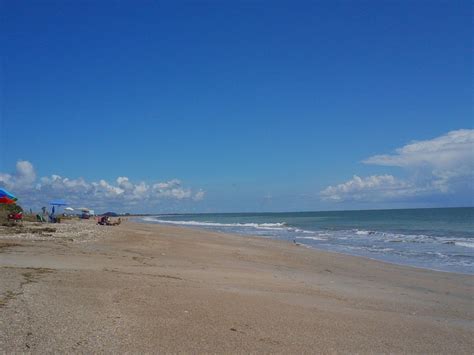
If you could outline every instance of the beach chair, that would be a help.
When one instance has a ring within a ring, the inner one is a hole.
[[[36,218],[37,222],[44,223],[46,222],[45,218],[42,216],[38,214],[37,213]]]

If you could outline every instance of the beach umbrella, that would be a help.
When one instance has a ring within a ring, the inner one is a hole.
[[[5,196],[1,196],[3,197],[0,197],[0,204],[14,204],[16,200],[13,200]]]
[[[0,203],[3,204],[11,204],[15,203],[16,200],[17,202],[17,198],[12,194],[6,190],[2,188],[0,188]]]
[[[56,200],[50,201],[50,205],[52,205],[51,215],[54,215],[55,213],[56,207],[66,206],[67,204],[64,200],[60,199]]]
[[[67,204],[64,200],[58,199],[60,200],[56,200],[50,201],[50,205],[55,206],[66,206]]]
[[[2,188],[0,188],[0,197],[6,196],[7,197],[13,200],[16,200],[16,197],[12,194],[6,190]]]

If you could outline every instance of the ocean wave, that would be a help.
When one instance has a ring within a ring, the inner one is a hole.
[[[300,228],[293,228],[289,227],[288,230],[296,233],[311,234],[315,234],[318,232],[313,231],[298,229]]]
[[[376,233],[377,232],[365,230],[355,230],[355,234],[358,235],[371,235]]]
[[[474,243],[472,242],[463,242],[457,241],[456,240],[455,245],[469,248],[474,248]]]
[[[292,238],[304,239],[317,241],[322,240],[347,241],[349,244],[351,239],[362,241],[366,240],[377,241],[387,243],[402,243],[443,244],[469,248],[474,248],[473,238],[457,238],[427,235],[423,234],[408,234],[358,229],[336,230],[308,230],[290,226],[286,222],[262,223],[223,223],[208,221],[182,220],[170,220],[159,218],[162,216],[154,216],[152,217],[143,217],[142,220],[148,222],[176,225],[202,227],[230,229],[232,231],[242,232],[246,234],[257,233],[258,230],[272,232],[276,236],[288,236]]]
[[[389,242],[415,243],[424,243],[437,242],[435,241],[441,242],[441,240],[436,239],[436,237],[420,234],[407,234],[387,233],[383,233],[382,238]]]
[[[326,241],[327,239],[328,238],[314,237],[296,237],[296,239],[302,239],[311,240]]]
[[[406,234],[408,235],[386,233],[385,235],[388,239],[384,240],[387,242],[396,243],[419,243],[428,244],[428,243],[449,245],[466,247],[469,248],[474,248],[473,238],[455,238],[430,236],[422,234],[418,235],[414,235]]]
[[[145,217],[141,220],[151,222],[167,224],[181,225],[196,226],[219,227],[249,227],[259,229],[272,229],[277,230],[286,229],[286,222],[272,223],[222,223],[203,221],[178,221],[166,220],[150,217]]]

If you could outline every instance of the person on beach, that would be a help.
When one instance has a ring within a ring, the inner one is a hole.
[[[42,216],[44,220],[47,220],[48,214],[46,207],[43,206],[42,209]]]
[[[98,224],[103,225],[107,225],[109,221],[108,220],[108,216],[103,216],[99,219]]]
[[[102,225],[106,225],[111,226],[120,225],[121,223],[121,218],[117,218],[119,219],[115,222],[112,222],[108,216],[103,216],[99,219],[98,224]]]

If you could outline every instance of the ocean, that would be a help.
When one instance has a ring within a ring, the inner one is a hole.
[[[200,228],[215,231],[290,241],[311,248],[366,257],[393,263],[450,272],[474,274],[474,208],[438,208],[432,209],[365,210],[355,211],[306,212],[290,213],[236,213],[214,214],[168,214],[140,217],[142,222],[168,224]]]

